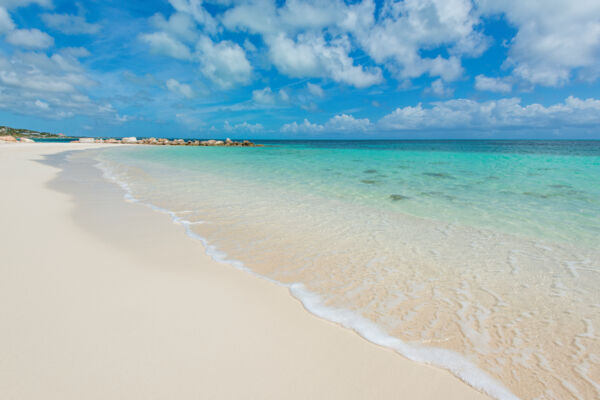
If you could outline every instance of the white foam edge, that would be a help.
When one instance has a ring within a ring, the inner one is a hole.
[[[361,337],[375,344],[394,350],[407,359],[432,365],[447,370],[467,384],[485,393],[498,400],[520,400],[511,391],[463,356],[451,350],[407,344],[400,339],[388,334],[373,322],[350,310],[326,306],[319,295],[306,289],[302,283],[283,283],[257,273],[245,266],[242,261],[229,259],[226,254],[209,243],[207,239],[197,234],[191,229],[191,225],[205,222],[201,221],[192,222],[179,217],[176,212],[141,201],[132,195],[130,186],[116,177],[103,163],[94,164],[101,171],[104,178],[108,181],[116,184],[124,190],[124,199],[128,202],[141,204],[159,212],[169,215],[173,223],[183,225],[186,235],[201,242],[207,255],[217,262],[231,265],[235,268],[246,272],[280,286],[287,288],[292,296],[300,301],[306,310],[319,317],[338,324],[357,333]]]

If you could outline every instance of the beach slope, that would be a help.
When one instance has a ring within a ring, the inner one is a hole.
[[[120,187],[102,180],[100,172],[84,168],[63,172],[42,160],[46,156],[70,150],[100,147],[96,145],[51,144],[0,145],[0,186],[2,190],[2,211],[0,215],[0,392],[3,399],[373,399],[483,399],[488,398],[441,369],[409,361],[390,350],[371,344],[351,331],[311,315],[284,288],[209,258],[199,242],[185,236],[183,227],[172,223],[169,217],[138,204],[124,202]]]

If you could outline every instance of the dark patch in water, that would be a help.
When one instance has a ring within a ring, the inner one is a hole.
[[[366,180],[361,180],[362,183],[369,184],[374,184],[378,182],[376,180],[372,180],[364,179]]]
[[[546,194],[531,192],[523,192],[523,194],[528,196],[533,197],[545,199],[552,197],[554,197],[554,196],[550,194]]]
[[[409,166],[403,165],[398,165],[397,168],[402,169],[409,169]]]
[[[491,175],[491,176],[486,177],[487,180],[499,180],[500,178],[496,176]]]
[[[573,187],[571,185],[563,184],[554,184],[550,185],[547,185],[552,188],[563,189],[569,189]]]
[[[362,172],[365,172],[363,173],[372,174],[377,173],[377,170],[373,169],[369,169]]]
[[[359,159],[354,159],[351,161],[356,162],[363,162],[363,160]]]
[[[428,197],[434,197],[443,198],[452,201],[456,199],[455,197],[444,193],[445,192],[433,191],[426,191],[428,192],[423,192],[419,193],[423,196]]]
[[[427,173],[423,173],[423,175],[440,179],[454,179],[454,177],[449,174],[445,173],[429,172],[425,172]]]
[[[409,197],[402,195],[397,194],[393,194],[389,196],[390,200],[395,202],[398,201],[405,200],[409,199]]]

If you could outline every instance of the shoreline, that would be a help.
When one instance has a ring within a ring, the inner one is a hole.
[[[10,262],[0,271],[5,300],[0,308],[6,324],[12,328],[0,333],[3,358],[0,367],[6,379],[0,388],[10,398],[35,398],[44,392],[46,398],[166,397],[261,398],[394,398],[401,395],[417,399],[481,399],[488,398],[442,369],[408,360],[390,350],[366,341],[356,333],[308,313],[287,289],[212,260],[196,242],[183,234],[183,226],[173,224],[161,214],[125,201],[119,187],[84,169],[62,171],[31,159],[73,150],[98,148],[102,145],[26,144],[0,147],[2,168],[14,171],[2,184],[9,189],[5,205],[14,211],[4,217],[1,255]],[[43,366],[52,366],[53,371],[44,371]],[[27,251],[31,246],[39,251]]]

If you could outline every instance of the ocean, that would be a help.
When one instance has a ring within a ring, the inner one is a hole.
[[[128,198],[170,214],[190,235],[201,240],[215,258],[290,288],[309,311],[357,331],[367,339],[396,350],[406,357],[446,368],[468,383],[500,399],[600,399],[600,175],[600,141],[457,141],[263,141],[265,147],[120,146],[99,152],[96,157],[106,176],[122,185]]]

